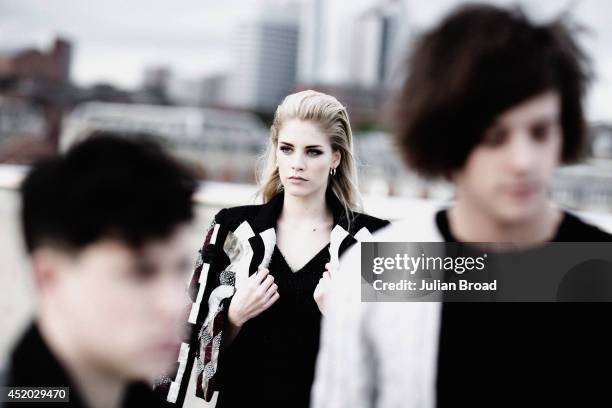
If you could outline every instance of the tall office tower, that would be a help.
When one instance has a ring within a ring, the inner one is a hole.
[[[315,85],[372,88],[386,83],[401,59],[409,36],[409,25],[407,19],[407,0],[355,0],[351,2],[345,2],[341,0],[303,0],[300,24],[300,39],[298,59],[298,82],[302,85]]]
[[[296,80],[297,51],[298,47],[299,30],[298,26],[299,4],[292,1],[270,1],[263,4],[262,9],[252,20],[241,23],[237,28],[235,36],[234,66],[228,88],[227,101],[232,105],[243,108],[267,111],[273,111],[286,95],[294,89]]]
[[[397,63],[401,62],[401,49],[406,37],[406,14],[402,2],[395,0],[385,0],[376,2],[357,15],[353,24],[350,58],[350,74],[351,82],[368,88],[385,84],[389,79]]]
[[[297,74],[298,83],[306,84],[321,83],[321,74],[325,51],[324,45],[326,32],[325,25],[325,19],[326,11],[324,0],[304,0],[302,4],[302,8],[300,20],[299,35],[298,67]]]

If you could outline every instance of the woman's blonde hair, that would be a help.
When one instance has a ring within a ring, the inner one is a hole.
[[[311,90],[300,92],[288,95],[278,107],[275,114],[266,151],[260,160],[258,175],[259,192],[262,196],[264,203],[268,201],[283,189],[280,178],[276,160],[276,152],[280,130],[287,121],[294,120],[310,121],[317,125],[322,132],[329,136],[332,150],[340,152],[341,158],[334,176],[329,175],[329,182],[328,186],[339,200],[347,213],[360,209],[361,205],[357,184],[357,174],[353,148],[352,133],[346,108],[333,96]]]

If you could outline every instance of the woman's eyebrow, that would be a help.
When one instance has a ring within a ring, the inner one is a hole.
[[[305,148],[322,148],[322,145],[307,145],[309,146],[305,146]],[[293,147],[293,144],[289,143],[290,142],[279,141],[279,144],[286,145],[292,147]]]

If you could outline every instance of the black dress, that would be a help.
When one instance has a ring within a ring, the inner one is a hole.
[[[579,397],[581,406],[593,406],[586,403],[587,398],[607,395],[607,388],[596,385],[602,378],[598,370],[609,371],[612,360],[612,333],[608,326],[612,318],[612,303],[449,303],[442,306],[438,363],[437,407],[556,406],[568,404],[570,397]],[[566,212],[552,242],[612,242],[612,236]],[[439,230],[446,242],[458,242],[450,230],[446,210],[437,214],[436,221]],[[603,399],[597,406],[610,406],[610,397],[605,404]]]
[[[273,407],[308,407],[319,341],[321,315],[317,305],[313,298],[313,293],[325,269],[325,264],[329,261],[328,244],[298,271],[292,271],[278,248],[275,248],[269,268],[275,282],[278,286],[279,299],[265,312],[245,323],[235,340],[226,350],[220,374],[231,380],[222,382],[217,407],[230,407],[249,406],[255,397],[258,406]]]

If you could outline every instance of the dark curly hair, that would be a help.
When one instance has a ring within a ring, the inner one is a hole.
[[[393,125],[398,144],[407,164],[426,177],[450,177],[453,172],[462,168],[471,150],[481,142],[485,131],[500,113],[540,93],[552,90],[559,92],[561,103],[561,124],[563,136],[562,161],[566,163],[578,160],[584,153],[586,142],[586,126],[583,112],[582,99],[592,76],[589,59],[572,37],[572,31],[563,17],[548,24],[537,25],[529,21],[519,8],[509,10],[487,5],[473,4],[459,7],[432,30],[416,41],[408,60],[407,77],[398,96],[393,114]]]

